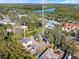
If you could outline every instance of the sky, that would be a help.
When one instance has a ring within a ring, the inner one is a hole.
[[[79,0],[0,0],[0,3],[67,3],[74,4],[78,4],[79,2]]]

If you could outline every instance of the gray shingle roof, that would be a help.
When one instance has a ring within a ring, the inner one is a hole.
[[[27,43],[30,41],[31,41],[31,39],[26,37],[25,36],[22,40],[22,42]]]

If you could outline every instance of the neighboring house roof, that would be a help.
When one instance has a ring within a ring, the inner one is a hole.
[[[18,28],[23,29],[27,29],[28,27],[29,26],[22,25],[20,26],[18,26]]]
[[[39,42],[34,40],[33,43],[33,44],[35,47],[37,53],[36,56],[38,57],[45,49],[46,48],[50,46],[50,43],[48,42],[45,43],[44,41],[39,41]]]
[[[64,28],[74,28],[72,27],[78,28],[79,26],[79,24],[67,23],[65,23],[64,26]]]
[[[10,18],[11,17],[6,16],[5,15],[1,21],[0,19],[0,24],[8,24],[15,25],[15,22],[12,22]]]
[[[22,40],[22,42],[27,43],[30,41],[31,41],[31,39],[26,37],[25,36]]]
[[[60,53],[59,54],[54,52],[54,49],[50,48],[48,48],[45,53],[44,52],[40,58],[41,59],[46,59],[50,58],[57,59],[61,59],[64,53],[64,52],[59,51]]]
[[[79,46],[79,42],[76,42],[76,46],[78,50],[77,52],[75,52],[73,56],[74,56],[74,59],[79,59]]]
[[[20,18],[24,16],[25,17],[27,17],[27,14],[18,14]]]
[[[4,19],[0,21],[0,23],[9,22],[11,21],[8,19]]]
[[[8,28],[7,29],[8,32],[12,32],[12,29]]]
[[[48,20],[48,25],[50,26],[51,25],[58,24],[57,21],[52,20]]]
[[[45,27],[54,27],[54,25],[60,24],[56,21],[52,20],[48,20],[47,25],[46,23]]]
[[[74,54],[74,59],[79,59],[79,52],[78,52]]]

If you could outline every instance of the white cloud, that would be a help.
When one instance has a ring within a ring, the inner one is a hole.
[[[18,2],[19,3],[24,3],[26,1],[24,0],[13,0],[14,3]]]
[[[69,3],[78,4],[79,2],[79,0],[66,0],[61,2],[62,3]]]
[[[26,3],[28,1],[24,0],[0,0],[0,3]]]
[[[60,3],[67,4],[65,3],[74,4],[79,4],[79,0],[65,0],[61,1],[61,0],[57,2],[58,1],[54,1],[52,0],[48,1],[44,0],[46,4],[47,3]]]

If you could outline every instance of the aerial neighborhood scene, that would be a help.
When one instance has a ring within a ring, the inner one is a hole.
[[[0,0],[0,59],[79,59],[79,0],[11,0]]]

